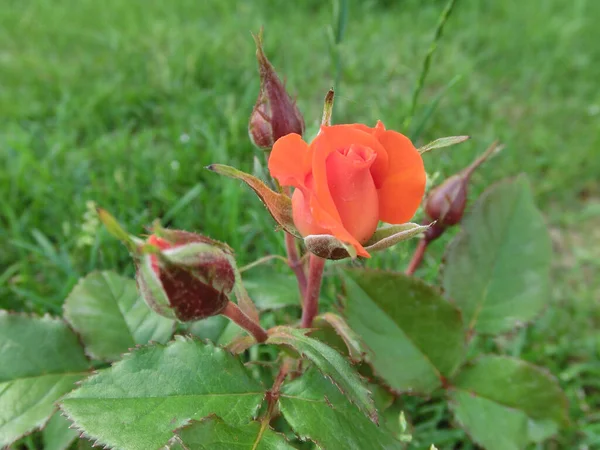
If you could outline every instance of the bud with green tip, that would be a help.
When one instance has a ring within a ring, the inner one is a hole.
[[[259,36],[254,36],[257,48],[256,52],[259,69],[260,81],[260,88],[259,95],[250,117],[249,126],[249,135],[254,144],[261,149],[270,150],[276,141],[280,138],[291,133],[304,134],[304,120],[294,101],[289,95],[263,50],[262,45],[262,37],[260,33]]]
[[[234,268],[231,261],[231,254],[227,246],[204,236],[177,230],[160,230],[160,232],[149,237],[140,254],[136,258],[136,278],[141,295],[149,306],[158,314],[184,322],[198,320],[222,313],[229,301],[229,295],[233,290],[236,280]]]
[[[204,236],[186,231],[163,229],[157,221],[153,227],[153,233],[145,241],[131,235],[105,210],[97,208],[98,216],[109,232],[125,244],[135,259],[137,284],[142,297],[152,310],[163,316],[184,322],[198,320],[219,314],[224,315],[254,336],[256,342],[264,342],[268,338],[266,331],[260,326],[258,312],[242,284],[239,271],[236,266],[232,249],[227,245]],[[238,301],[238,306],[229,300],[229,296],[233,291]]]

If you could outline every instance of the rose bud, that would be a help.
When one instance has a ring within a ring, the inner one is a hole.
[[[497,142],[495,143],[471,164],[460,172],[446,179],[443,183],[431,190],[424,202],[424,210],[431,222],[436,222],[425,232],[425,237],[428,241],[432,241],[438,237],[449,227],[460,223],[466,207],[469,181],[471,176],[475,169],[481,165],[489,156],[499,150]]]
[[[148,305],[158,314],[184,322],[198,320],[221,313],[229,303],[228,297],[235,285],[235,271],[231,261],[231,251],[226,245],[200,235],[184,231],[163,229],[157,234],[150,235],[137,258],[136,279],[142,296]]]
[[[391,130],[387,130],[380,121],[374,129],[361,124],[322,126],[316,138],[309,145],[297,134],[287,135],[276,142],[270,155],[268,166],[271,174],[283,186],[295,187],[292,198],[292,208],[294,224],[303,237],[318,235],[331,236],[352,249],[357,256],[370,257],[364,246],[374,235],[379,221],[395,224],[402,224],[410,220],[420,205],[425,188],[426,175],[421,155],[406,136]]]
[[[280,138],[291,133],[304,134],[304,120],[294,101],[288,94],[283,83],[279,79],[273,67],[263,52],[261,36],[254,37],[257,48],[256,54],[258,62],[260,81],[260,88],[259,95],[250,117],[249,126],[249,135],[254,144],[261,149],[270,150],[276,141]]]
[[[428,217],[433,221],[435,220],[439,226],[447,227],[458,224],[462,218],[465,209],[467,197],[468,178],[460,174],[451,176],[440,185],[433,189],[427,197],[425,202],[424,209]]]

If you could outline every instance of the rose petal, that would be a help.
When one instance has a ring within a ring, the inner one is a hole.
[[[389,158],[389,168],[387,176],[384,180],[378,192],[379,196],[379,208],[380,220],[393,224],[399,224],[409,221],[415,213],[421,201],[425,191],[426,174],[421,156],[407,137],[395,131],[387,130],[375,134],[387,151]]]
[[[271,152],[268,163],[268,167],[272,176],[277,179],[282,186],[304,187],[306,177],[311,171],[311,150],[307,143],[303,141],[300,135],[293,133],[285,136],[277,140],[274,145]]]
[[[328,231],[328,235],[329,233],[341,241],[354,247],[358,255],[366,258],[370,258],[369,254],[359,242],[344,227],[341,222],[335,219],[330,215],[327,212],[319,203],[319,199],[314,195],[312,194],[310,204],[313,217],[318,224]]]
[[[346,230],[331,194],[328,181],[326,161],[330,154],[340,149],[348,148],[359,139],[370,144],[374,142],[376,147],[383,148],[377,141],[367,134],[359,130],[341,126],[322,127],[319,134],[311,144],[311,148],[313,152],[312,165],[312,194],[310,198],[310,209],[315,223],[342,241],[355,247],[357,254],[368,257],[368,254],[356,238]]]
[[[387,150],[380,143],[374,135],[382,124],[378,123],[377,128],[371,128],[361,124],[343,124],[326,127],[321,127],[321,131],[313,143],[320,138],[322,139],[326,138],[330,146],[336,149],[346,148],[353,144],[371,148],[377,153],[377,157],[371,168],[371,172],[376,187],[380,188],[388,170],[388,157]]]
[[[374,184],[370,168],[378,156],[373,150],[352,144],[345,155],[338,151],[331,153],[327,160],[327,177],[330,191],[343,225],[345,229],[361,243],[369,240],[375,231],[379,220],[378,194]]]
[[[309,200],[311,195],[310,192],[303,189],[296,189],[292,196],[292,208],[294,224],[302,236],[313,235],[328,234],[328,231],[324,228],[317,224],[312,214]]]

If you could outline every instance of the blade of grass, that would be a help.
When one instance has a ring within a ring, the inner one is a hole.
[[[456,4],[457,0],[449,0],[442,12],[435,31],[434,36],[424,59],[421,71],[413,92],[409,113],[404,122],[404,129],[410,128],[409,127],[416,111],[420,94],[424,86],[426,78],[430,68],[432,58],[437,49],[438,43],[441,39],[444,27],[448,19]]]
[[[166,223],[170,222],[176,215],[195,199],[199,196],[203,189],[202,184],[197,184],[189,190],[167,211],[163,217],[163,222]]]
[[[330,48],[330,56],[332,61],[333,71],[333,89],[337,94],[342,74],[342,65],[341,44],[343,40],[348,20],[349,12],[348,0],[333,0],[333,15],[335,23],[328,28],[328,36]]]
[[[415,143],[420,137],[431,117],[436,110],[440,102],[449,89],[459,82],[462,78],[462,75],[458,75],[450,80],[451,81],[439,91],[420,116],[418,121],[414,122],[409,133],[410,138]]]

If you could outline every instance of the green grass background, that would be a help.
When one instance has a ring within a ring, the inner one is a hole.
[[[296,94],[309,128],[319,124],[323,97],[336,75],[326,30],[335,23],[331,2],[274,0],[241,1],[153,0],[0,0],[0,307],[55,313],[79,277],[98,267],[133,272],[126,251],[97,224],[91,201],[111,211],[132,233],[139,233],[158,216],[169,226],[199,231],[232,244],[242,265],[268,253],[284,253],[283,240],[257,199],[238,182],[222,179],[204,169],[207,164],[220,161],[251,172],[255,155],[260,157],[247,138],[247,120],[259,88],[251,33],[265,25],[265,52]],[[474,175],[472,197],[496,180],[522,172],[528,173],[553,235],[556,253],[553,296],[545,313],[530,327],[492,343],[501,350],[550,368],[569,394],[573,426],[547,448],[600,448],[600,280],[600,2],[592,0],[515,0],[497,1],[461,0],[450,18],[432,64],[415,121],[421,120],[427,105],[456,77],[416,143],[425,143],[440,136],[470,134],[472,140],[451,149],[434,151],[424,157],[429,173],[441,179],[463,167],[497,137],[506,149]],[[339,48],[342,64],[334,121],[374,123],[378,119],[399,132],[408,111],[412,91],[444,2],[432,0],[364,1],[351,1],[345,35]],[[389,268],[404,269],[414,242],[377,257],[372,263]],[[442,242],[431,251],[420,274],[432,280],[442,251]],[[419,439],[435,439],[440,420],[420,417]]]

